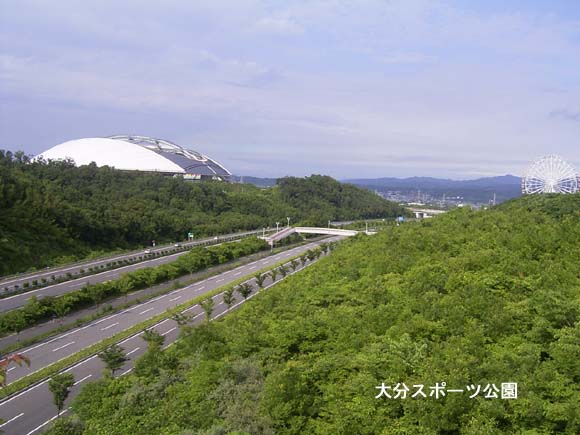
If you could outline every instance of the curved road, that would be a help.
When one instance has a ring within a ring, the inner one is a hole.
[[[0,313],[18,308],[24,306],[31,297],[35,296],[39,299],[48,296],[58,296],[68,292],[82,288],[87,284],[93,284],[118,279],[122,274],[143,268],[155,266],[167,263],[172,261],[190,251],[186,249],[176,253],[143,261],[133,264],[82,277],[18,294],[0,299]],[[201,245],[214,244],[228,241],[237,240],[241,238],[256,234],[256,232],[241,233],[219,236],[216,238],[203,239],[183,244],[182,247],[192,247]],[[94,267],[114,261],[113,257],[89,263],[59,269],[61,274],[76,270],[76,274],[82,268]],[[119,259],[139,258],[137,254],[143,256],[143,250],[136,254],[134,253],[114,258]],[[50,276],[56,273],[42,271],[37,276]],[[167,246],[151,252],[159,252],[169,249]],[[33,278],[20,279],[27,282]],[[2,283],[0,288],[4,288]],[[262,234],[261,230],[258,234]]]
[[[179,243],[180,246],[170,245],[159,246],[154,248],[144,248],[124,254],[86,261],[76,263],[54,268],[49,268],[33,272],[5,277],[0,280],[0,289],[6,289],[13,290],[16,285],[20,288],[27,282],[31,284],[34,279],[40,282],[43,278],[50,282],[53,275],[57,278],[66,278],[67,274],[78,275],[81,269],[88,271],[89,268],[97,269],[104,266],[108,263],[117,262],[125,260],[138,261],[139,257],[143,257],[147,255],[151,255],[165,251],[177,251],[185,248],[219,242],[239,239],[251,235],[261,235],[264,230],[256,230],[238,233],[234,233]],[[273,229],[268,229],[266,232],[271,233]]]
[[[135,324],[161,313],[170,308],[236,280],[243,276],[252,275],[256,271],[293,256],[298,255],[323,243],[319,241],[305,245],[253,262],[166,294],[144,303],[76,329],[21,351],[31,359],[32,364],[30,368],[13,366],[8,371],[8,384],[20,378],[130,327]],[[7,434],[31,435],[39,432],[54,418],[56,413],[46,380],[12,397],[0,402],[0,416],[5,422],[0,427]],[[64,371],[73,372],[77,384],[72,390],[70,397],[75,397],[82,383],[99,378],[103,369],[102,361],[95,355]],[[139,333],[120,342],[130,359],[119,373],[123,374],[130,371],[136,358],[145,352],[146,346]],[[165,336],[166,343],[172,343],[178,336],[178,327],[172,319],[167,319],[152,327]],[[222,299],[222,293],[214,296],[215,306],[212,318],[220,317],[228,310]],[[203,321],[204,314],[199,304],[185,310],[194,315],[194,324]],[[237,305],[245,301],[236,293]],[[272,284],[269,277],[264,285]],[[337,240],[341,238],[326,239]]]

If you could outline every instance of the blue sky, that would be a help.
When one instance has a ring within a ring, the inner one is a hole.
[[[253,0],[73,1],[22,1],[0,2],[0,147],[35,154],[70,139],[128,133],[161,137],[208,154],[237,174],[265,176],[328,174],[338,178],[392,176],[435,176],[459,179],[522,172],[529,161],[548,153],[560,154],[580,170],[580,2],[539,0],[485,1],[392,0],[264,1]]]

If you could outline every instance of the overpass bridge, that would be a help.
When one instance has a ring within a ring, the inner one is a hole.
[[[446,213],[446,210],[429,209],[423,208],[410,208],[410,210],[414,213],[416,218],[418,219],[427,218],[435,216],[439,214]]]
[[[260,237],[268,242],[271,246],[275,243],[295,233],[302,234],[318,234],[325,235],[344,236],[348,237],[353,236],[359,233],[374,234],[377,232],[369,231],[359,231],[331,228],[313,227],[286,227],[278,232],[269,236]]]

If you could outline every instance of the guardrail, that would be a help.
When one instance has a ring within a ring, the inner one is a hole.
[[[201,246],[234,240],[254,235],[261,235],[275,230],[271,229],[266,230],[262,229],[205,238],[187,242],[182,242],[175,245],[165,245],[160,247],[143,249],[123,254],[88,260],[54,268],[40,270],[20,275],[14,275],[10,277],[3,277],[0,281],[0,288],[3,292],[2,296],[13,295],[79,278],[114,269],[130,264],[134,264],[149,260],[156,257],[162,257],[197,246]]]

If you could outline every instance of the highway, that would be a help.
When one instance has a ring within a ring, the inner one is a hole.
[[[322,243],[318,241],[305,245],[262,259],[247,264],[161,296],[152,300],[55,337],[45,342],[30,347],[20,352],[31,358],[31,368],[14,366],[10,367],[8,374],[8,383],[27,375],[131,326],[163,312],[167,309],[176,306],[247,275],[252,275],[257,271],[290,257],[298,255]],[[7,434],[31,435],[42,430],[55,415],[56,410],[52,402],[52,396],[47,387],[47,380],[4,400],[0,404],[0,416],[5,422],[0,428]],[[66,370],[73,373],[78,383],[71,392],[71,398],[76,394],[83,383],[100,378],[103,367],[99,357],[93,356]],[[122,374],[130,370],[135,359],[145,353],[146,345],[139,333],[120,343],[131,359],[119,373]],[[174,320],[168,319],[157,324],[154,328],[166,337],[165,344],[172,343],[178,336],[178,328]],[[215,304],[213,317],[222,316],[227,309],[220,294],[213,297]],[[198,304],[185,311],[195,316],[193,324],[203,321],[205,315]],[[244,302],[241,296],[236,292],[236,303]],[[265,285],[271,284],[271,279],[267,278]],[[334,238],[325,241],[340,239]]]
[[[257,230],[238,233],[234,233],[179,243],[178,247],[171,245],[160,246],[153,248],[144,248],[124,254],[71,264],[61,267],[49,268],[39,271],[7,277],[0,279],[0,287],[4,292],[7,287],[12,292],[17,285],[21,290],[26,282],[32,285],[32,281],[36,280],[40,283],[44,279],[48,282],[52,282],[52,277],[66,279],[69,274],[73,276],[79,274],[82,268],[86,273],[91,268],[95,270],[105,267],[108,263],[121,262],[125,260],[132,261],[139,261],[139,257],[154,256],[157,254],[161,255],[162,251],[178,251],[183,250],[186,252],[185,248],[239,239],[246,236],[253,235],[262,235],[263,230]],[[265,232],[271,232],[274,230],[269,229]],[[144,253],[149,250],[149,254]]]
[[[18,308],[24,306],[31,297],[35,296],[39,299],[48,296],[58,296],[68,292],[82,288],[87,284],[93,284],[118,279],[122,274],[147,267],[158,266],[172,261],[190,251],[183,250],[172,254],[161,257],[154,258],[133,264],[74,279],[57,284],[51,285],[0,299],[0,313]],[[233,240],[250,235],[255,234],[255,232],[249,232],[220,236],[218,239],[212,238],[197,240],[183,245],[189,247]],[[78,272],[82,268],[88,268],[90,264],[84,264],[80,267],[78,264],[67,269],[60,269],[61,274],[71,270],[75,270]],[[101,264],[105,264],[114,260],[110,259],[100,260],[90,263],[91,267],[97,267]],[[35,278],[30,277],[25,279],[20,279],[27,282],[40,276],[51,276],[55,272],[45,272],[43,271]],[[137,254],[133,253],[119,258],[133,258]],[[159,250],[166,250],[169,248],[159,248]],[[0,284],[0,288],[4,288],[4,284]],[[143,256],[143,250],[138,253]],[[259,231],[260,236],[263,231]]]

